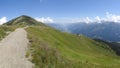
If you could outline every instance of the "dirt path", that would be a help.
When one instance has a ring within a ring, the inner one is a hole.
[[[32,68],[33,64],[29,61],[28,60],[25,56],[27,48],[28,41],[26,32],[23,28],[19,28],[17,29],[13,32],[11,33],[4,39],[0,42],[0,68]]]

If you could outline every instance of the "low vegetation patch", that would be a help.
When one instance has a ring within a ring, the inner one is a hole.
[[[18,27],[16,26],[11,26],[1,25],[0,28],[0,40],[6,36],[8,34],[13,31]]]

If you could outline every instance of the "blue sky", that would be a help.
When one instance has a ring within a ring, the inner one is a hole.
[[[17,17],[21,15],[27,15],[32,17],[35,18],[39,19],[39,18],[43,20],[49,19],[53,19],[56,22],[68,22],[72,20],[85,19],[83,18],[88,19],[93,19],[98,16],[99,17],[104,18],[106,17],[106,13],[108,13],[108,12],[112,14],[111,16],[116,15],[114,16],[119,16],[120,14],[120,0],[13,0],[15,1],[11,0],[1,0],[0,5],[0,18],[7,18],[7,20],[9,20],[13,18]]]

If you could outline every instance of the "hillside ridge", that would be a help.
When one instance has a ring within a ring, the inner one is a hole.
[[[29,16],[25,15],[22,15],[18,17],[11,20],[4,24],[5,25],[18,25],[22,26],[33,25],[45,25],[41,22],[39,22],[33,18]]]

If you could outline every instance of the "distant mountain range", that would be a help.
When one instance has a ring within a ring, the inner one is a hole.
[[[62,31],[64,31],[76,34],[82,34],[87,36],[91,38],[95,38],[105,40],[107,41],[118,42],[120,41],[120,23],[110,22],[105,22],[101,23],[87,23],[89,24],[85,23],[70,23],[62,24],[58,23],[60,24],[54,23],[47,23],[47,25],[51,26],[58,29]]]

